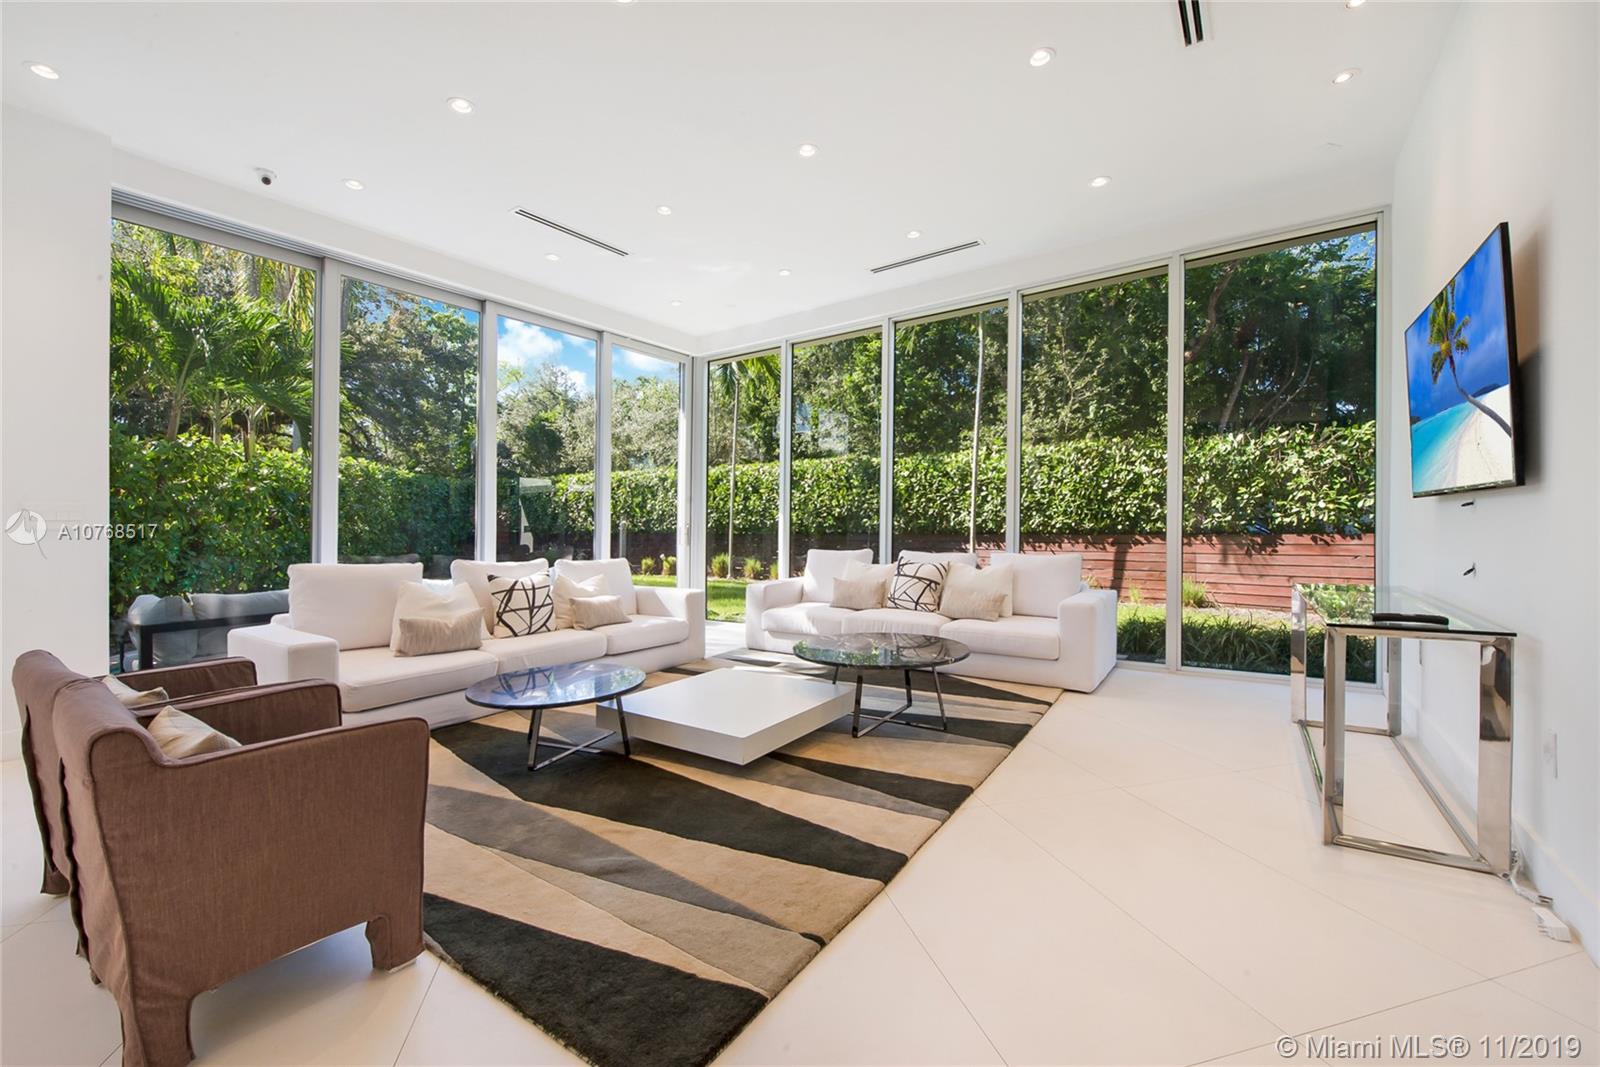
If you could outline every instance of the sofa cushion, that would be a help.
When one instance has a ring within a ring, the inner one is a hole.
[[[1060,658],[1060,624],[1056,617],[1038,617],[1019,614],[991,621],[961,619],[950,621],[940,629],[940,636],[966,644],[973,652],[1021,658],[1051,660]]]
[[[633,589],[631,565],[625,557],[601,560],[583,561],[564,559],[556,561],[554,571],[556,575],[563,576],[580,583],[595,575],[605,575],[605,588],[599,590],[600,594],[618,596],[625,614],[634,614],[637,610],[636,597]]]
[[[604,633],[564,629],[516,637],[496,638],[483,642],[482,650],[493,655],[498,665],[496,673],[504,673],[534,668],[581,662],[601,658],[606,654],[606,641]]]
[[[842,632],[846,634],[869,632],[879,632],[938,636],[942,627],[951,621],[944,616],[933,612],[915,611],[892,608],[881,608],[849,613],[842,623]]]
[[[1001,605],[998,615],[1004,617],[1013,614],[1014,577],[1012,572],[1004,568],[989,567],[981,569],[962,563],[951,564],[941,595],[941,611],[943,607],[944,598],[952,595],[993,593],[1001,595]],[[958,613],[944,611],[954,617],[965,617]]]
[[[373,564],[299,563],[288,567],[290,611],[295,629],[332,638],[344,651],[382,646],[387,654],[396,603],[401,587],[424,577],[421,563]]]
[[[607,626],[596,632],[606,639],[606,655],[615,655],[673,644],[686,640],[690,633],[689,623],[682,618],[634,614],[625,624]]]
[[[191,598],[193,615],[197,621],[224,618],[268,615],[287,612],[289,604],[288,590],[284,589],[255,592],[222,594],[214,593],[194,593]],[[227,655],[227,628],[219,626],[197,631],[197,657],[204,658],[219,658]]]
[[[975,553],[965,552],[928,552],[908,550],[902,550],[897,557],[897,562],[930,562],[943,564],[948,567],[958,563],[974,567],[978,566],[978,558]]]
[[[1076,553],[1054,554],[1028,554],[996,552],[990,558],[990,569],[1010,568],[1013,578],[1013,595],[1012,610],[1019,615],[1057,617],[1061,601],[1079,593],[1081,586],[1082,556]]]
[[[429,619],[454,623],[461,614],[478,608],[480,617],[479,637],[487,636],[481,624],[481,611],[474,596],[466,586],[446,581],[421,580],[403,583],[398,590],[393,611],[389,646],[394,649],[400,644],[402,620],[416,620]],[[477,647],[473,645],[460,647]]]
[[[835,636],[843,633],[843,620],[854,615],[856,611],[834,607],[827,603],[811,602],[802,603],[767,609],[760,618],[762,629],[770,633],[797,634],[811,636]]]
[[[519,562],[502,562],[492,563],[474,560],[456,559],[451,562],[450,571],[452,580],[468,587],[485,612],[485,621],[488,632],[492,633],[494,628],[494,605],[490,598],[488,583],[491,575],[513,578],[548,572],[549,564],[543,558]]]
[[[458,691],[498,673],[496,657],[481,649],[414,657],[399,656],[386,646],[341,651],[339,658],[339,684],[344,712],[356,712],[449,692]]]
[[[558,630],[575,628],[573,604],[577,598],[607,595],[607,577],[602,574],[592,575],[578,582],[566,575],[556,574],[552,590],[553,604],[552,627]]]
[[[200,719],[187,714],[172,706],[167,706],[157,713],[148,725],[148,731],[164,755],[171,760],[180,760],[241,747],[240,742],[212,727]]]
[[[871,564],[873,551],[867,548],[855,550],[810,549],[807,554],[800,600],[828,602],[832,597],[832,585],[834,578],[843,576],[846,565],[852,561]]]

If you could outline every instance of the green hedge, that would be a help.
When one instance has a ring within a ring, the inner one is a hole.
[[[310,475],[308,454],[262,448],[247,463],[238,444],[188,433],[173,441],[132,438],[112,432],[112,523],[156,523],[153,537],[112,544],[112,610],[118,612],[139,592],[225,591],[279,586],[287,564],[309,558]],[[1251,434],[1194,436],[1186,442],[1187,533],[1358,533],[1373,529],[1374,426],[1280,429]],[[1032,534],[1111,534],[1156,531],[1165,525],[1165,441],[1157,434],[1129,438],[1095,439],[1023,450],[1022,522]],[[414,472],[348,456],[340,460],[340,549],[346,556],[383,556],[416,551],[426,558],[471,551],[473,518],[470,480]],[[849,456],[795,461],[793,481],[793,532],[804,535],[841,533],[877,527],[878,460]],[[895,464],[897,530],[908,533],[954,532],[966,529],[970,453],[907,455]],[[548,543],[582,542],[593,530],[594,486],[592,474],[559,475],[548,492],[527,494],[522,501],[536,540]],[[613,472],[612,519],[640,532],[672,530],[678,502],[675,467]],[[778,464],[753,462],[738,467],[735,531],[755,535],[777,528]],[[980,456],[979,527],[987,532],[1004,529],[1004,455],[992,450]],[[727,529],[726,465],[709,470],[708,528]],[[499,486],[500,520],[515,530],[517,482],[503,477]]]
[[[1183,658],[1185,665],[1288,674],[1290,624],[1284,619],[1238,611],[1187,610],[1183,612],[1182,639]],[[1160,661],[1165,657],[1165,609],[1157,606],[1121,604],[1118,611],[1118,654],[1135,660]],[[1376,675],[1376,643],[1370,638],[1353,638],[1347,648],[1347,677],[1353,681],[1372,682]],[[1324,668],[1324,630],[1313,623],[1307,631],[1307,670],[1309,677],[1322,678]]]

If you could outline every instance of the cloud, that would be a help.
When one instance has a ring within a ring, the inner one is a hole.
[[[514,320],[502,319],[498,339],[498,353],[499,361],[528,369],[557,355],[561,349],[561,341],[554,332],[535,325]]]
[[[629,369],[639,374],[658,377],[667,377],[677,374],[679,366],[676,362],[664,360],[628,349],[618,345],[613,347],[613,363],[616,367]]]

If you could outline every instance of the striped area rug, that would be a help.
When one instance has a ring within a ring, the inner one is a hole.
[[[612,754],[576,754],[534,773],[527,772],[526,716],[505,712],[433,733],[426,840],[425,929],[431,945],[448,961],[594,1065],[694,1065],[709,1062],[885,885],[939,826],[1001,762],[1060,694],[1060,690],[942,676],[951,726],[948,735],[890,724],[859,740],[850,737],[848,716],[743,768],[636,740],[631,760]],[[652,674],[651,687],[715,668],[820,673],[790,657],[748,652]],[[544,732],[577,743],[595,735],[592,708],[545,713]],[[868,688],[868,706],[891,707],[900,703],[899,674]],[[931,707],[930,678],[919,672],[912,677]]]

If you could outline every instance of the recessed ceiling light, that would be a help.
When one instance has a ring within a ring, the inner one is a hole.
[[[677,307],[682,306],[683,302],[682,300],[675,299],[669,302],[672,307]]]
[[[1334,76],[1332,80],[1334,84],[1339,85],[1345,84],[1361,73],[1360,68],[1349,68],[1339,72]]]
[[[347,178],[342,182],[349,190],[358,191],[364,189],[364,183],[355,178]]]
[[[634,0],[616,0],[617,3],[627,5],[625,4],[630,4],[634,2]]]
[[[816,144],[804,143],[798,147],[798,154],[802,157],[809,158],[815,156],[818,150]]]
[[[448,106],[454,111],[460,114],[470,114],[474,109],[474,105],[470,100],[460,97],[452,97],[447,100]]]
[[[31,72],[40,77],[49,80],[55,80],[59,79],[60,75],[58,71],[50,65],[40,62],[28,62],[28,68]]]
[[[668,205],[663,204],[657,206],[656,210],[658,214],[665,216],[672,215],[673,209]]]
[[[1102,188],[1109,184],[1111,180],[1110,176],[1100,175],[1091,179],[1089,185],[1094,188]]]
[[[555,262],[560,260],[560,255],[551,251],[544,256],[548,261]]]
[[[1029,58],[1030,65],[1037,68],[1046,65],[1052,61],[1056,54],[1055,50],[1050,47],[1039,47],[1033,51]]]
[[[1349,9],[1353,10],[1363,5],[1367,0],[1346,0],[1345,6]]]
[[[916,239],[921,237],[921,231],[913,229],[906,232],[906,237],[909,239]]]
[[[777,271],[777,274],[781,277],[787,277],[791,275],[791,270],[787,268],[782,268]]]

